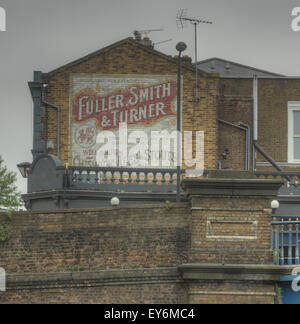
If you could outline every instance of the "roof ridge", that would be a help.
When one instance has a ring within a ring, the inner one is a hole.
[[[73,61],[65,64],[53,70],[46,73],[45,74],[46,76],[50,76],[64,69],[69,68],[77,64],[79,64],[93,57],[98,55],[103,52],[108,51],[114,48],[115,47],[119,46],[123,43],[129,42],[131,44],[135,46],[137,46],[154,54],[164,58],[175,64],[177,64],[177,62],[176,58],[175,58],[170,55],[168,55],[155,49],[142,44],[137,41],[132,37],[128,37],[109,45],[97,50]],[[194,65],[192,63],[190,66],[186,63],[182,62],[182,68],[183,68],[194,71],[195,69]],[[208,76],[210,75],[210,73],[203,71],[200,72],[204,74]]]
[[[262,69],[251,66],[236,62],[229,60],[224,59],[219,57],[213,57],[201,61],[197,61],[197,67],[198,65],[199,64],[208,62],[212,60],[216,60],[223,61],[223,62],[232,64],[246,68],[253,70],[254,70],[265,73],[271,74],[274,76],[279,76],[284,77],[287,75],[284,75],[277,73]]]

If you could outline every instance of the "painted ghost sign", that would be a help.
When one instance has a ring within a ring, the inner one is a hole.
[[[150,137],[151,131],[159,131],[168,130],[170,133],[176,129],[177,117],[176,119],[177,81],[177,76],[151,76],[123,75],[119,76],[111,75],[74,75],[72,78],[72,101],[70,113],[72,132],[71,147],[71,162],[73,165],[92,166],[98,165],[96,161],[96,156],[99,145],[96,140],[99,133],[106,131],[112,131],[118,139],[119,123],[126,123],[128,128],[128,133],[135,131],[143,131]]]

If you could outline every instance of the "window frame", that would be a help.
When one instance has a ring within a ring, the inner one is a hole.
[[[294,133],[294,112],[296,111],[300,112],[300,101],[298,102],[288,102],[288,163],[295,163],[300,164],[300,159],[295,159],[294,156],[294,139],[295,137],[300,138],[300,135],[295,136]]]

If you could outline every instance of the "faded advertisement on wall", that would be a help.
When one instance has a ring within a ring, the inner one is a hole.
[[[71,84],[71,101],[70,105],[71,137],[71,164],[77,166],[101,166],[96,157],[98,151],[103,144],[98,143],[97,139],[99,134],[106,131],[112,132],[119,142],[120,131],[119,128],[120,123],[127,124],[128,134],[134,131],[144,131],[151,139],[151,132],[156,131],[160,132],[166,130],[171,133],[177,129],[177,76],[135,75],[77,75],[72,75]],[[151,163],[151,154],[157,154],[159,159],[164,159],[163,154],[168,154],[171,161],[170,167],[174,169],[174,145],[171,144],[169,152],[151,152],[150,146],[148,149],[149,163],[146,167],[154,167]],[[118,149],[114,153],[118,159],[119,154]],[[128,144],[128,151],[132,145]],[[162,165],[155,165],[155,167],[162,167]],[[132,164],[127,167],[134,167]]]

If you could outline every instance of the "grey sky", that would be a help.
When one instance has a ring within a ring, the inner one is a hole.
[[[198,60],[213,57],[220,57],[248,65],[288,75],[300,75],[299,55],[300,51],[300,32],[296,33],[291,30],[291,9],[300,6],[300,0],[147,0],[0,0],[0,4],[7,12],[7,32],[0,32],[0,152],[10,170],[17,171],[15,164],[26,161],[31,162],[32,134],[32,104],[27,82],[31,80],[34,69],[46,72],[117,41],[132,35],[135,29],[139,30],[163,28],[164,32],[154,32],[149,35],[155,43],[172,38],[171,42],[155,46],[158,50],[171,55],[176,55],[175,45],[179,41],[185,41],[188,46],[187,54],[194,58],[194,38],[193,29],[190,24],[183,30],[177,30],[175,17],[180,8],[186,8],[190,16],[214,20],[214,25],[200,25],[198,31]],[[26,183],[18,174],[18,185],[20,190],[26,192]]]

